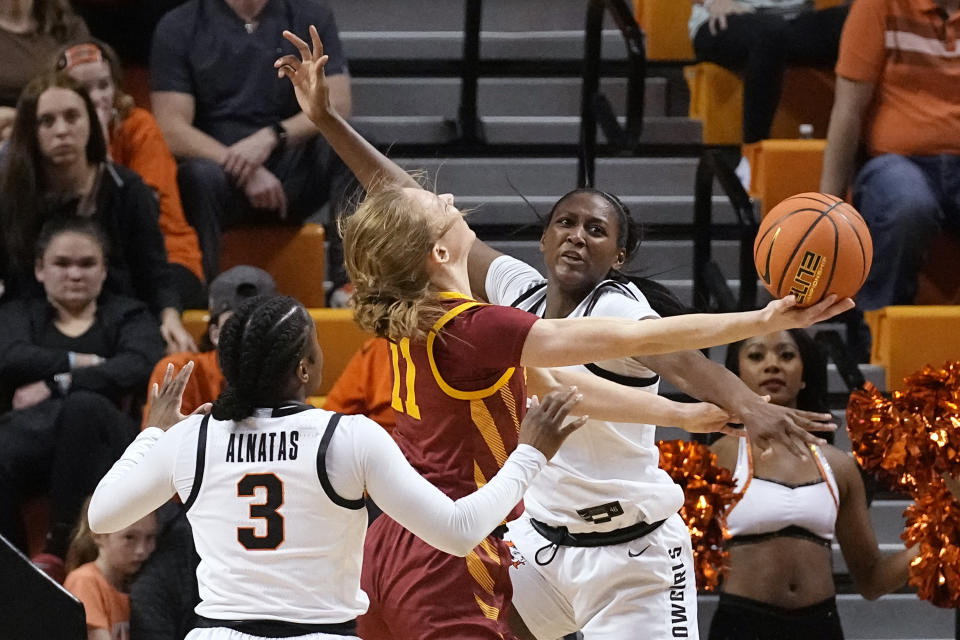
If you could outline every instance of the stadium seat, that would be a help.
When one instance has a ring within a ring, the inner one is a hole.
[[[960,360],[960,332],[956,331],[960,323],[960,306],[892,306],[864,313],[872,334],[871,363],[884,366],[886,370],[886,388],[890,390],[903,389],[903,378],[929,365],[940,369],[948,360]]]
[[[354,354],[371,335],[361,329],[353,320],[353,311],[349,309],[337,309],[315,308],[309,311],[316,324],[318,340],[323,352],[324,359],[322,372],[323,380],[317,394],[323,396],[327,394]]]
[[[323,225],[308,223],[300,227],[286,226],[244,227],[228,230],[223,234],[220,267],[221,271],[243,264],[259,267],[271,274],[275,280],[280,293],[294,297],[308,307],[325,307],[324,277],[325,273],[325,235]]]
[[[739,75],[713,63],[704,62],[684,67],[684,75],[690,91],[689,117],[701,120],[703,128],[703,142],[707,144],[739,144],[742,140],[743,86]],[[771,130],[771,138],[797,138],[800,124],[813,124],[813,136],[825,137],[833,100],[834,80],[832,72],[807,68],[789,68],[785,74],[783,91],[780,102]]]
[[[693,48],[689,38],[688,25],[691,9],[691,0],[634,0],[635,15],[638,23],[645,32],[646,55],[648,60],[690,60],[694,58]]]
[[[182,312],[181,321],[184,327],[194,339],[195,343],[199,343],[207,331],[210,315],[207,309],[193,309]]]
[[[761,215],[765,215],[770,209],[786,197],[802,192],[811,191],[818,191],[826,143],[825,139],[800,140],[795,139],[769,139],[743,146],[742,154],[749,160],[751,171],[750,196],[761,201]]]

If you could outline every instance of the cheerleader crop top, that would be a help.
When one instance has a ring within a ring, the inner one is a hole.
[[[809,539],[829,547],[834,536],[838,507],[838,488],[831,468],[818,446],[812,447],[814,457],[823,479],[816,482],[793,486],[776,481],[756,477],[752,477],[752,463],[747,438],[741,438],[739,444],[738,458],[734,476],[735,484],[738,490],[746,489],[742,498],[727,515],[727,527],[732,538],[727,544],[754,542],[776,536],[784,535]]]

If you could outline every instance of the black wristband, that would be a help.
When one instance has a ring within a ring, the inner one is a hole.
[[[274,151],[282,150],[286,145],[288,136],[288,132],[282,123],[278,121],[272,124],[271,127],[275,134],[277,140],[277,144]]]

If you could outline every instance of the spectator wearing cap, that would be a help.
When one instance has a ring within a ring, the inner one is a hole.
[[[271,296],[277,294],[275,282],[267,272],[253,266],[241,265],[225,271],[214,279],[209,288],[209,310],[210,316],[206,338],[201,344],[201,353],[184,352],[171,355],[160,360],[154,368],[147,389],[162,382],[168,366],[172,364],[177,372],[190,361],[194,361],[194,369],[184,390],[181,411],[187,414],[205,403],[214,401],[219,395],[224,378],[218,361],[216,348],[222,326],[244,299],[256,296]],[[143,412],[144,420],[149,413],[150,393]],[[143,422],[141,428],[148,426]]]
[[[351,113],[351,91],[346,59],[332,12],[317,0],[190,0],[164,15],[153,34],[151,58],[151,103],[170,150],[181,160],[178,177],[185,213],[199,237],[207,279],[211,281],[218,271],[221,229],[279,219],[298,224],[328,203],[332,214],[341,210],[356,183],[350,172],[298,106],[292,85],[277,75],[272,63],[281,55],[298,53],[280,34],[285,28],[304,35],[311,24],[317,27],[329,60],[325,66],[330,100],[345,118]],[[327,236],[331,241],[328,275],[337,287],[347,282],[333,217],[327,220]]]

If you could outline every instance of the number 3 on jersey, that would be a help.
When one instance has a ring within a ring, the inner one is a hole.
[[[420,419],[420,412],[416,400],[415,387],[416,369],[410,354],[409,338],[402,338],[398,344],[391,342],[389,344],[392,360],[393,371],[392,408],[396,411],[408,414],[415,419]],[[401,383],[400,360],[401,354],[403,359],[405,372],[404,385],[406,392],[405,401],[401,397]]]
[[[277,512],[284,502],[284,489],[283,482],[273,473],[265,474],[247,474],[237,484],[237,497],[255,497],[258,486],[266,489],[265,502],[250,504],[249,511],[250,518],[263,518],[266,523],[266,531],[264,535],[258,537],[256,527],[237,527],[237,539],[247,550],[275,550],[282,544],[285,538],[284,525],[284,517]]]

